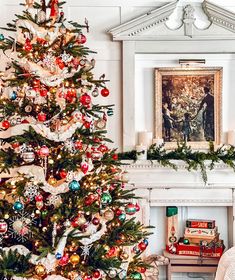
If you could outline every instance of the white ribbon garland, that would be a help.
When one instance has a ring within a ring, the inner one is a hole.
[[[83,125],[79,122],[73,124],[69,127],[65,126],[66,131],[63,131],[63,126],[59,132],[52,132],[49,127],[48,127],[43,124],[21,124],[11,127],[5,131],[1,131],[0,134],[0,138],[2,139],[6,139],[15,136],[22,135],[26,132],[24,131],[29,131],[30,126],[31,127],[33,128],[35,132],[48,139],[57,142],[64,142],[68,139],[72,137],[76,130],[82,126]]]

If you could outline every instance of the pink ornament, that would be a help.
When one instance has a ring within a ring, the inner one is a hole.
[[[39,150],[38,155],[39,153],[39,156],[43,157],[47,157],[49,155],[50,151],[48,147],[44,145],[45,146],[42,146]]]
[[[64,255],[61,259],[60,258],[59,265],[64,266],[68,264],[69,260],[69,254],[67,253],[65,254]]]
[[[85,44],[87,40],[85,35],[81,34],[77,40],[77,43],[80,44]]]

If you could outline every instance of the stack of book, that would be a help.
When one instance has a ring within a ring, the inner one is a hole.
[[[197,245],[206,245],[212,242],[217,242],[219,241],[219,237],[218,228],[215,224],[215,220],[187,220],[186,222],[186,226],[184,234],[184,243],[187,243]]]

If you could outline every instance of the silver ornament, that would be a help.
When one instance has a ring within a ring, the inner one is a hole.
[[[26,151],[22,153],[22,159],[27,163],[32,163],[35,159],[35,155],[33,151]]]
[[[114,269],[112,269],[109,273],[109,277],[111,278],[115,278],[117,274],[116,270]]]
[[[30,113],[32,110],[32,106],[31,105],[27,105],[25,108],[25,112]]]
[[[101,129],[105,129],[106,125],[106,121],[102,118],[98,119],[96,122],[95,120],[95,124],[94,122],[96,128]]]
[[[126,271],[124,270],[122,270],[118,275],[120,279],[125,279],[126,277]]]
[[[97,88],[95,88],[92,93],[93,98],[94,97],[97,97],[99,94],[99,92]]]

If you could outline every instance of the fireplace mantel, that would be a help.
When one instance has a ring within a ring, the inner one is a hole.
[[[143,198],[139,202],[142,208],[142,212],[139,214],[139,218],[143,223],[148,224],[150,215],[150,207],[167,206],[203,206],[215,207],[220,206],[224,206],[228,207],[229,218],[228,223],[230,228],[228,233],[229,239],[229,246],[235,246],[235,223],[234,219],[235,215],[235,172],[229,167],[223,163],[216,163],[213,170],[209,170],[209,162],[206,164],[208,180],[206,184],[204,183],[200,170],[188,172],[186,163],[182,161],[172,161],[177,167],[177,171],[169,167],[165,167],[161,165],[156,161],[122,161],[122,168],[127,172],[124,176],[128,183],[128,188],[134,188],[136,195]]]

